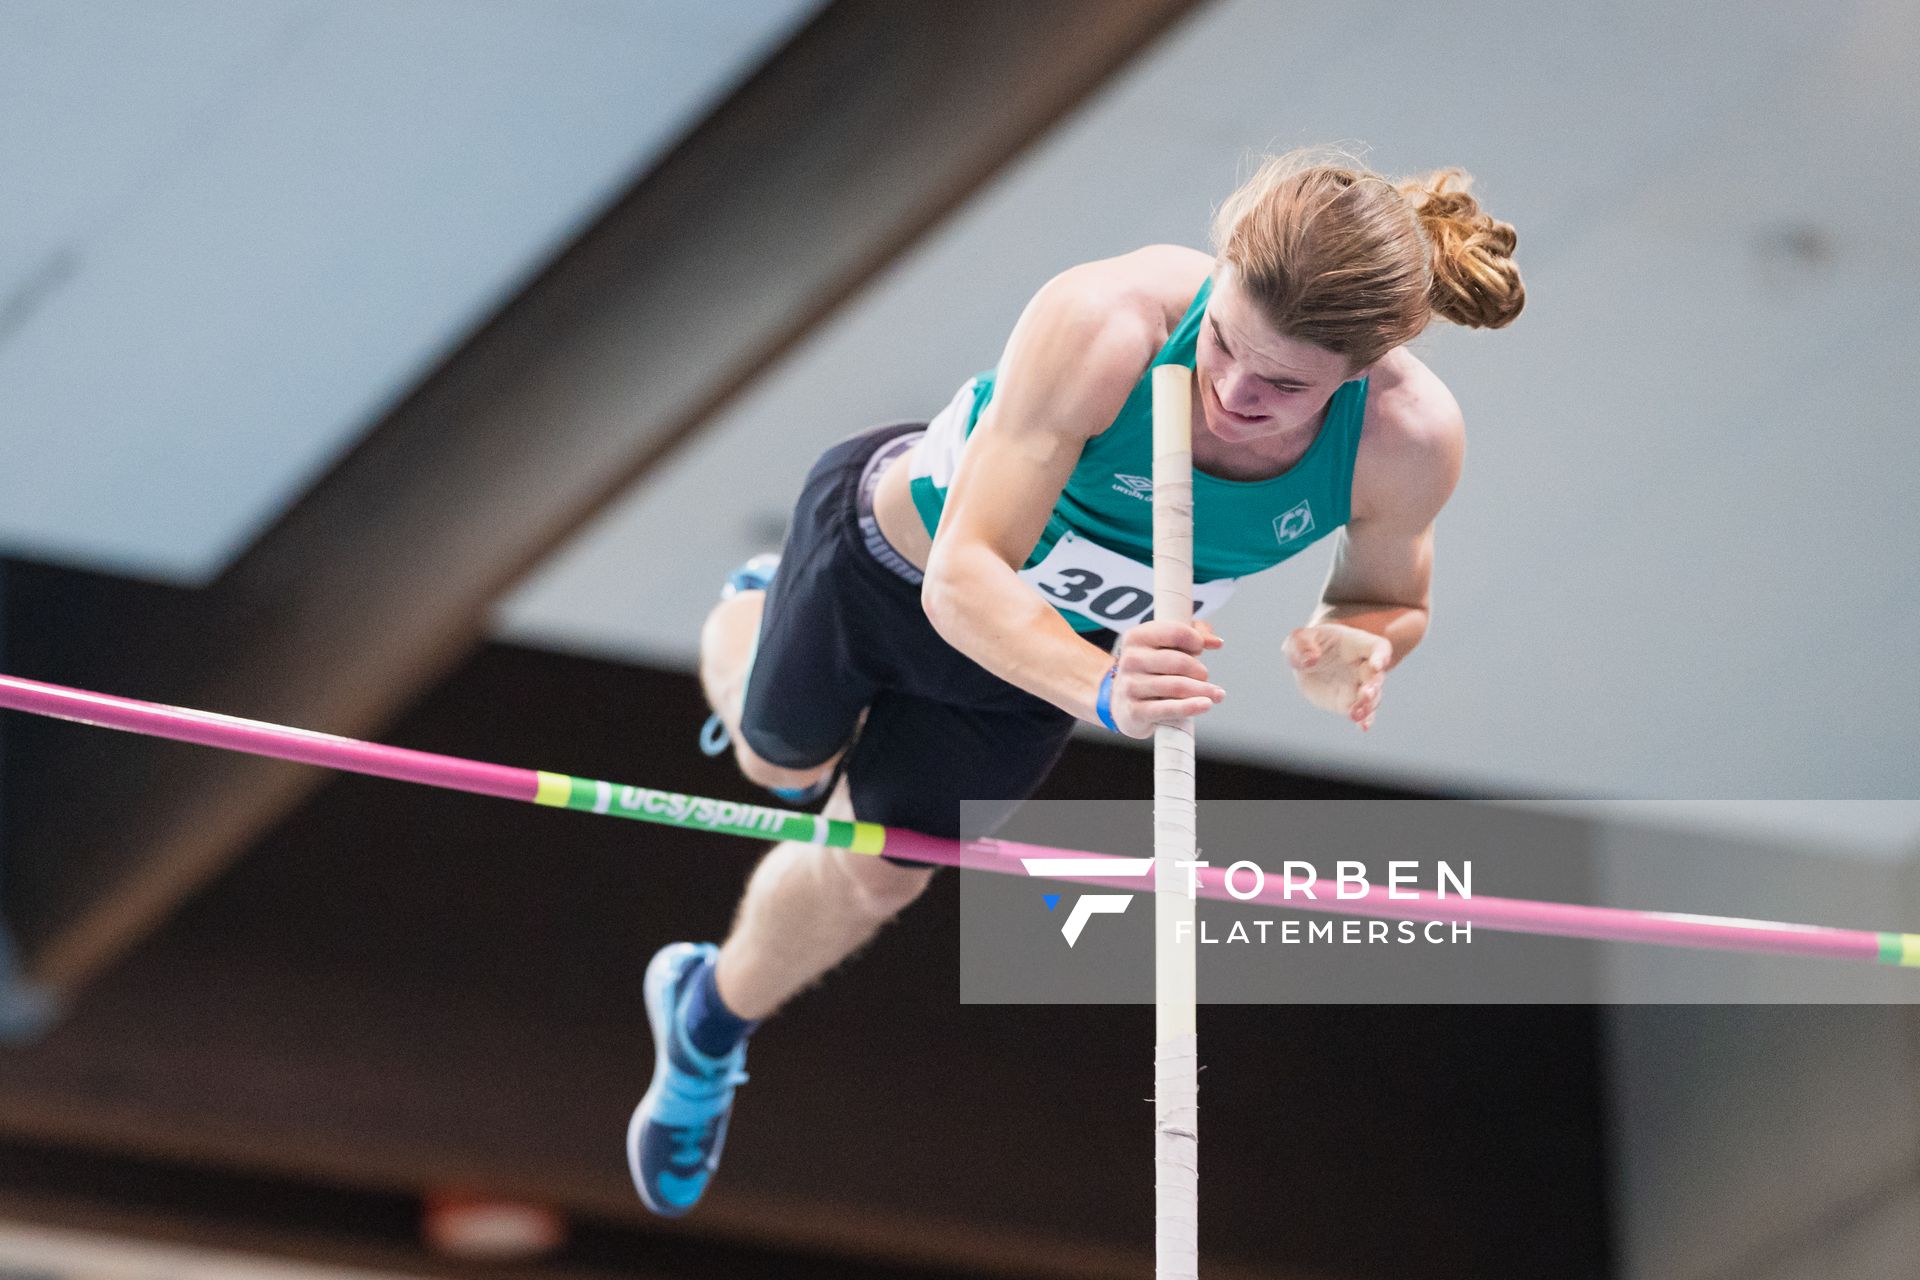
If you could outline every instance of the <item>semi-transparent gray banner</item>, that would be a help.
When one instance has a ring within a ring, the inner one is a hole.
[[[1199,998],[1202,1003],[1783,1003],[1912,1003],[1920,992],[1920,878],[1911,855],[1871,854],[1833,833],[1850,831],[1848,801],[1834,801],[1830,824],[1804,821],[1810,801],[1794,802],[1802,821],[1770,828],[1763,801],[1738,808],[1745,822],[1671,822],[1644,805],[1584,802],[1577,813],[1547,802],[1208,800],[1199,809],[1199,864],[1179,871],[1196,900]],[[960,876],[963,1003],[1152,1003],[1154,946],[1152,802],[1030,802],[968,853]],[[1003,819],[1004,805],[967,805],[971,834]]]

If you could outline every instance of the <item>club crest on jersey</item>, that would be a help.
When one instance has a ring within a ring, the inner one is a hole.
[[[1312,532],[1315,524],[1309,501],[1304,501],[1273,520],[1274,530],[1278,541],[1283,544],[1296,540]]]
[[[1153,480],[1149,477],[1116,473],[1114,478],[1117,483],[1111,486],[1113,491],[1141,500],[1152,501]]]

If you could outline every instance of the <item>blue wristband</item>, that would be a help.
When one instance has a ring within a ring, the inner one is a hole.
[[[1111,731],[1118,733],[1119,729],[1113,717],[1111,706],[1112,688],[1117,669],[1117,661],[1104,673],[1098,688],[1095,710],[1100,722]]]

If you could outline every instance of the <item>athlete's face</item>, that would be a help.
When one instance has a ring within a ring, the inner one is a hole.
[[[1197,341],[1196,370],[1204,422],[1210,431],[1225,442],[1240,442],[1295,433],[1312,421],[1342,382],[1355,374],[1338,353],[1275,333],[1240,287],[1232,265],[1222,262],[1219,267]]]

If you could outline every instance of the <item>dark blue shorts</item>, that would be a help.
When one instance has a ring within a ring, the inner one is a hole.
[[[867,545],[875,530],[861,528],[858,487],[869,460],[888,442],[926,428],[922,422],[881,426],[838,443],[818,460],[805,480],[766,604],[740,726],[747,745],[770,763],[794,769],[818,765],[852,742],[842,765],[857,818],[949,838],[961,836],[961,801],[995,801],[1001,820],[1040,787],[1059,758],[1076,723],[1073,716],[993,675],[939,637],[922,610],[919,584],[883,562],[891,548]],[[983,822],[984,806],[969,810],[969,837],[984,834],[999,821]],[[1109,649],[1117,637],[1102,631],[1085,637]]]

